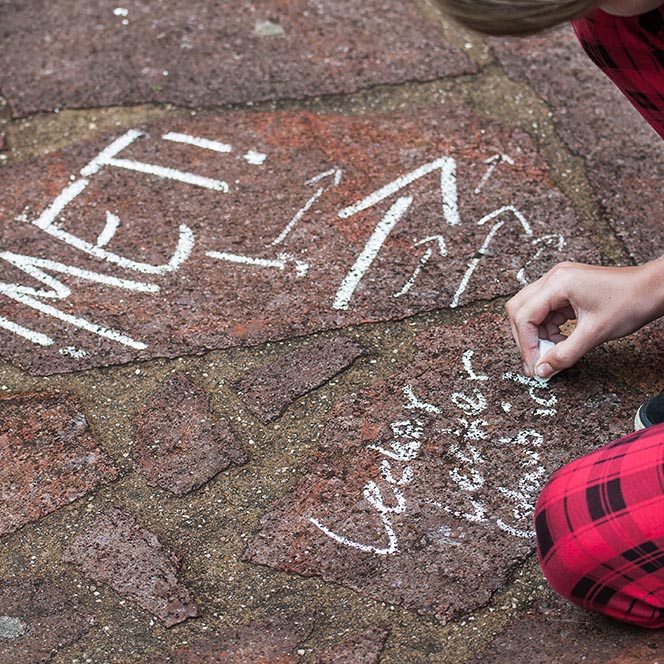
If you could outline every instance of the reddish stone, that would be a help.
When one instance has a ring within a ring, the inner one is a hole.
[[[322,340],[287,354],[268,364],[249,373],[238,383],[237,388],[248,408],[265,424],[279,417],[288,406],[306,393],[319,387],[340,373],[366,352],[360,345],[346,338],[338,337],[331,340]]]
[[[0,87],[16,116],[62,108],[83,108],[167,102],[189,107],[209,107],[232,103],[350,92],[376,84],[430,79],[475,72],[478,66],[460,49],[446,42],[437,26],[423,15],[416,4],[389,0],[368,0],[360,5],[349,0],[339,0],[325,5],[309,0],[263,0],[257,7],[244,3],[184,3],[168,0],[118,7],[99,0],[83,3],[73,0],[62,0],[37,6],[17,0],[7,0],[0,6]]]
[[[0,398],[0,522],[0,535],[9,533],[81,497],[99,485],[114,480],[118,474],[112,460],[94,441],[85,416],[72,401],[63,395],[53,394],[28,394]]]
[[[65,593],[62,589],[50,582],[42,579],[21,579],[0,582],[0,664],[16,664],[20,662],[35,664],[50,661],[57,651],[76,642],[88,631],[94,620]]]
[[[315,660],[315,664],[346,664],[350,662],[354,664],[378,664],[385,642],[390,632],[390,627],[384,627],[370,629],[354,636],[327,650]]]
[[[259,532],[245,553],[246,560],[305,575],[314,575],[352,588],[368,596],[436,616],[444,621],[458,613],[482,606],[507,579],[511,569],[533,552],[532,513],[540,489],[555,469],[602,443],[631,431],[634,409],[643,396],[633,389],[619,389],[602,364],[584,363],[544,386],[517,373],[521,365],[505,319],[487,314],[461,325],[432,328],[418,338],[419,351],[410,366],[399,374],[340,400],[329,416],[317,456],[303,469],[303,479],[261,518]]]
[[[117,508],[111,508],[102,514],[84,530],[64,552],[62,557],[63,561],[77,566],[88,578],[97,583],[107,583],[120,595],[136,603],[160,619],[167,628],[199,615],[191,593],[178,579],[180,564],[178,558],[161,544],[155,534],[141,527],[131,515]]]
[[[655,664],[661,661],[664,654],[664,637],[660,630],[645,630],[604,618],[570,605],[556,596],[549,601],[541,601],[522,615],[518,621],[496,636],[481,654],[471,661],[477,664],[550,664],[576,664],[583,662],[610,664]]]
[[[7,141],[4,135],[0,134],[0,151],[4,151],[8,149],[8,146]]]
[[[417,114],[364,115],[360,119],[295,113],[231,114],[162,121],[151,127],[149,136],[123,134],[129,142],[110,163],[108,153],[94,160],[116,135],[0,171],[0,217],[5,251],[0,252],[0,278],[5,284],[0,302],[0,353],[35,374],[68,371],[159,356],[173,356],[292,337],[368,321],[398,319],[421,311],[459,306],[475,300],[510,294],[562,258],[589,260],[596,258],[585,229],[579,228],[568,202],[552,186],[547,168],[525,133],[475,118],[466,106],[420,109]],[[182,135],[224,141],[230,153],[186,144]],[[142,164],[171,168],[157,176],[127,169]],[[173,169],[209,178],[184,183]]]
[[[301,660],[296,651],[297,647],[306,640],[313,630],[314,620],[310,615],[299,614],[278,618],[252,622],[196,641],[191,645],[177,650],[169,655],[159,656],[140,664],[296,664]]]
[[[211,411],[208,397],[203,389],[182,373],[178,375],[160,388],[140,411],[135,420],[136,434],[131,456],[138,464],[139,471],[148,478],[148,485],[159,486],[178,495],[183,495],[200,487],[233,463],[244,464],[248,459],[237,442],[229,424],[224,420],[219,420]]]
[[[661,140],[613,83],[600,71],[581,49],[571,29],[567,28],[539,37],[515,40],[491,40],[492,47],[510,77],[530,84],[552,109],[557,130],[575,154],[582,156],[588,165],[586,172],[606,213],[608,221],[625,243],[631,254],[640,262],[661,256],[661,219],[664,215],[664,201],[660,193],[659,174],[664,167],[664,153]]]

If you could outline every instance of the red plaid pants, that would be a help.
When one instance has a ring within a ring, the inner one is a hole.
[[[539,559],[545,575],[554,589],[569,600],[585,608],[645,627],[656,628],[664,626],[664,423],[629,435],[575,460],[555,473],[543,490],[535,510],[535,526]]]
[[[664,138],[664,6],[644,14],[626,17],[613,16],[598,9],[589,16],[572,22],[574,29],[583,48],[596,65],[610,78],[658,133]]]
[[[535,513],[535,526],[539,559],[545,575],[555,590],[574,603],[621,620],[652,628],[664,627],[664,428],[664,423],[627,436],[572,462],[554,474],[540,496]],[[664,138],[664,5],[652,11],[635,17],[616,17],[599,10],[573,24],[582,46],[591,59],[607,74],[658,133]]]

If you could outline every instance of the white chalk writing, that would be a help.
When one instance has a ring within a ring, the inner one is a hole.
[[[373,519],[364,524],[368,534],[361,540],[338,532],[318,517],[309,517],[310,522],[338,544],[376,555],[391,555],[402,551],[395,517],[406,518],[409,510],[409,487],[417,481],[415,461],[420,457],[428,430],[435,434],[434,439],[444,434],[449,441],[443,454],[454,461],[447,472],[453,491],[455,506],[437,501],[429,501],[430,505],[456,519],[476,524],[492,525],[514,537],[528,539],[534,537],[530,525],[536,499],[547,474],[542,462],[541,453],[544,441],[542,434],[531,428],[522,429],[512,436],[495,436],[496,422],[491,425],[487,415],[489,404],[486,395],[476,386],[467,392],[457,391],[449,395],[452,412],[422,399],[416,393],[412,384],[403,386],[403,410],[413,413],[407,418],[393,421],[390,425],[392,436],[387,444],[370,443],[366,447],[381,455],[376,478],[367,481],[361,493]],[[539,416],[543,404],[554,415],[557,401],[549,386],[522,375],[506,372],[499,379],[528,389],[528,396],[533,405],[530,415]],[[493,483],[495,468],[489,463],[492,450],[508,447],[523,470],[510,484]],[[474,351],[468,350],[462,354],[461,363],[466,380],[481,384],[495,379],[480,373],[473,366]],[[504,503],[488,505],[482,493],[490,487],[504,499]],[[442,417],[452,421],[456,426],[445,428],[430,428]],[[381,525],[381,536],[375,532],[376,523]],[[371,544],[378,540],[382,540],[381,545]]]
[[[159,278],[179,271],[190,260],[199,243],[190,225],[180,223],[170,248],[162,261],[148,262],[113,251],[116,237],[123,232],[123,218],[111,205],[96,222],[99,226],[95,240],[86,239],[66,229],[64,212],[85,193],[99,174],[114,169],[147,178],[146,182],[168,180],[224,196],[230,192],[230,181],[129,156],[139,143],[154,140],[204,151],[216,159],[238,159],[260,170],[268,156],[259,150],[238,150],[231,142],[172,131],[151,138],[145,131],[133,128],[109,143],[81,169],[42,212],[33,218],[23,215],[19,218],[79,253],[99,261],[104,267],[94,270],[77,266],[75,257],[66,262],[9,251],[0,252],[0,261],[19,269],[25,276],[38,281],[44,287],[36,288],[9,281],[0,283],[0,294],[65,326],[76,328],[139,351],[148,348],[148,340],[134,338],[121,329],[115,329],[76,314],[70,301],[81,287],[68,284],[86,282],[127,292],[157,294],[162,290]],[[349,205],[341,206],[334,215],[341,220],[366,212],[373,227],[337,285],[334,296],[327,306],[340,311],[351,309],[369,272],[374,269],[394,229],[412,214],[419,193],[412,186],[437,173],[441,227],[428,236],[411,240],[415,262],[408,266],[393,297],[403,299],[417,293],[419,282],[428,268],[450,260],[450,232],[463,226],[457,181],[459,165],[453,157],[441,156],[399,176]],[[306,179],[302,185],[313,188],[261,253],[238,251],[237,246],[202,247],[204,256],[214,265],[240,270],[266,271],[302,280],[310,277],[317,256],[308,254],[309,247],[292,248],[295,241],[316,242],[299,232],[299,226],[316,213],[320,202],[338,190],[344,176],[343,169],[335,166]],[[488,231],[456,285],[448,307],[459,307],[485,257],[493,253],[496,236],[509,233],[532,242],[533,254],[514,274],[514,278],[526,284],[529,270],[540,260],[546,250],[561,251],[565,241],[559,233],[535,237],[530,224],[516,206],[507,203],[473,221],[476,227],[488,226]],[[55,343],[51,335],[0,316],[0,329],[45,348]],[[497,154],[485,160],[487,169],[474,191],[480,192],[498,165],[515,165],[510,156]],[[111,265],[141,278],[123,278],[107,273]],[[68,344],[57,350],[64,356],[78,360],[88,354],[67,352]],[[385,203],[389,205],[371,222],[374,208]],[[543,403],[539,415],[546,415],[551,408]],[[53,305],[54,299],[68,306],[60,308]],[[474,431],[480,432],[479,423],[474,423]]]

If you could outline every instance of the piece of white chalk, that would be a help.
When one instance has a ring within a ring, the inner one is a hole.
[[[538,339],[538,348],[540,357],[549,350],[555,346],[555,343],[549,340],[543,339]]]
[[[538,339],[538,346],[539,356],[538,360],[549,350],[555,346],[555,343],[549,340],[543,339]],[[542,384],[548,383],[550,377],[548,378],[544,378],[537,376],[534,378]]]

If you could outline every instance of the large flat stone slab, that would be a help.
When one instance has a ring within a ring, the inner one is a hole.
[[[310,391],[319,387],[340,373],[365,352],[361,346],[347,338],[338,337],[334,339],[318,341],[298,349],[248,373],[237,383],[236,388],[248,408],[264,423],[268,423],[281,415],[288,405]]]
[[[637,261],[646,261],[661,256],[661,219],[664,214],[664,200],[660,174],[664,168],[664,143],[618,89],[585,54],[570,27],[539,37],[508,40],[491,39],[492,49],[510,77],[529,83],[551,108],[555,124],[561,136],[574,152],[583,157],[588,164],[587,173],[605,210],[609,222]]]
[[[95,443],[85,416],[74,402],[63,395],[40,393],[0,398],[0,536],[12,532],[30,522],[34,521],[83,496],[101,484],[114,480],[118,474],[111,458]]]
[[[519,374],[520,363],[505,321],[498,316],[486,315],[461,325],[430,329],[418,339],[420,351],[408,369],[357,394],[342,398],[330,414],[317,456],[303,470],[304,478],[262,516],[259,533],[247,549],[245,560],[346,585],[367,596],[445,619],[486,604],[496,589],[504,584],[513,566],[533,552],[532,513],[540,489],[556,468],[589,450],[630,430],[634,405],[622,402],[603,368],[590,365],[556,378],[547,386]]]
[[[546,166],[524,132],[475,118],[463,105],[442,113],[438,107],[408,115],[390,114],[353,118],[295,113],[232,114],[163,121],[144,131],[131,131],[73,147],[50,157],[0,172],[3,250],[0,254],[0,354],[34,373],[62,372],[159,356],[172,356],[268,341],[367,321],[396,319],[426,310],[461,306],[473,300],[511,294],[562,258],[591,259],[595,256],[567,201],[552,185]]]
[[[82,4],[76,0],[57,0],[39,5],[11,0],[0,4],[0,86],[15,115],[66,108],[83,108],[158,102],[166,102],[197,108],[241,102],[350,92],[377,84],[432,79],[474,72],[478,67],[459,49],[444,41],[440,29],[418,9],[417,4],[388,0],[369,0],[359,5],[349,0],[292,0],[286,4],[278,0],[263,0],[259,4],[192,2],[186,4],[165,0],[120,5],[96,0]]]

